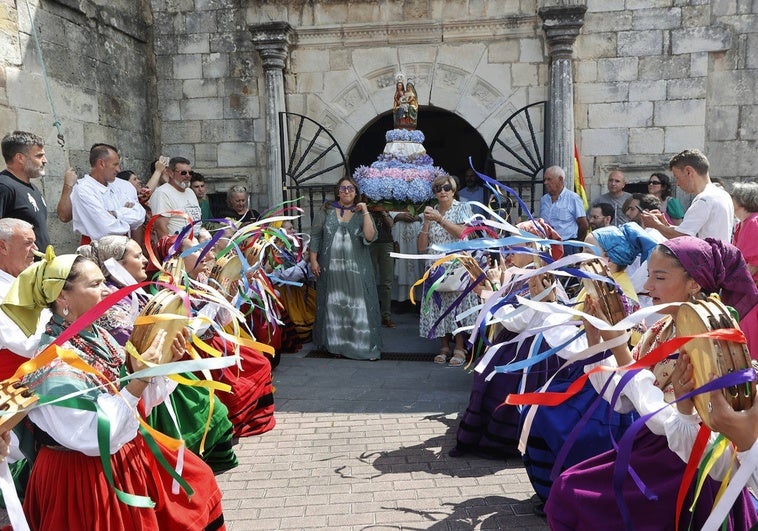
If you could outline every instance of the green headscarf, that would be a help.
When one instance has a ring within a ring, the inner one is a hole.
[[[18,275],[5,298],[0,306],[5,313],[17,324],[28,338],[36,332],[41,311],[58,298],[70,273],[74,263],[78,256],[74,254],[55,256],[52,246],[48,246],[44,258],[28,267]]]

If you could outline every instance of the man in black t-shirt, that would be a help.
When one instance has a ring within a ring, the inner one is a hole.
[[[22,219],[32,224],[38,248],[43,252],[50,243],[47,225],[47,206],[43,197],[38,188],[33,185],[30,180],[44,176],[47,162],[42,138],[32,133],[21,131],[14,131],[3,138],[1,144],[2,152],[7,168],[0,173],[0,217]]]

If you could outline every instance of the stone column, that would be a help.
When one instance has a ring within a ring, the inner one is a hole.
[[[266,158],[266,179],[268,190],[268,209],[283,201],[281,177],[282,176],[278,113],[286,110],[283,70],[287,59],[292,28],[287,22],[271,22],[250,27],[253,44],[261,58],[264,71],[265,89]]]
[[[545,130],[545,159],[546,167],[557,165],[563,168],[566,174],[566,187],[573,191],[574,187],[573,170],[574,132],[573,80],[572,65],[573,45],[583,25],[584,14],[587,9],[585,5],[558,5],[540,8],[538,12],[543,21],[543,29],[546,35],[549,48],[550,69],[549,92]]]

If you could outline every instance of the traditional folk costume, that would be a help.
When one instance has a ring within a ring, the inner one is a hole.
[[[87,529],[107,529],[111,530],[224,529],[220,491],[209,467],[190,452],[185,452],[182,476],[195,492],[190,498],[184,491],[172,492],[172,478],[158,463],[141,434],[135,413],[138,403],[147,410],[165,398],[172,388],[165,378],[153,378],[140,399],[124,389],[117,393],[108,383],[124,374],[125,352],[103,328],[93,325],[64,343],[63,348],[74,351],[82,360],[98,371],[97,375],[77,369],[58,358],[26,376],[24,382],[36,394],[51,397],[61,397],[75,391],[88,391],[79,398],[96,406],[98,412],[46,404],[31,410],[25,426],[32,430],[36,451],[30,456],[34,463],[24,503],[24,511],[32,530]],[[77,255],[49,256],[24,271],[13,285],[1,308],[27,333],[31,333],[42,305],[57,300]],[[107,449],[115,487],[127,493],[149,497],[156,505],[150,508],[140,508],[122,503],[107,480],[98,445],[98,425],[104,418],[110,423]],[[68,327],[61,317],[53,315],[40,344],[47,345]],[[177,454],[163,448],[162,453],[172,467],[176,464]]]
[[[171,416],[166,403],[162,403],[153,408],[147,419],[149,424],[159,431],[173,437],[182,439],[188,449],[198,455],[213,469],[214,473],[219,473],[236,467],[239,463],[232,447],[233,426],[228,417],[228,410],[214,393],[212,408],[209,390],[199,387],[179,383],[169,397],[170,402],[176,415],[176,425]],[[135,293],[120,300],[113,306],[98,320],[98,324],[110,332],[116,341],[123,346],[129,339],[136,319],[144,304]],[[199,380],[193,373],[181,373],[181,377],[192,380]],[[114,292],[119,287],[110,281],[109,286]],[[205,434],[204,450],[201,453],[201,443]],[[208,414],[213,411],[207,430]]]
[[[535,357],[552,347],[548,341],[541,341],[536,335],[523,341],[503,345],[490,357],[486,357],[486,363],[478,365],[473,374],[472,388],[467,408],[462,414],[456,436],[456,446],[449,453],[454,457],[470,453],[501,459],[520,455],[518,448],[521,414],[519,408],[504,403],[508,394],[535,391],[544,385],[560,366],[560,360],[554,355],[521,371],[492,374],[495,367],[511,364]],[[497,311],[496,316],[502,318],[500,324],[503,328],[493,343],[505,343],[524,331],[544,324],[544,316],[526,308],[517,315],[510,315],[517,309],[512,305],[505,305]],[[546,223],[540,219],[541,229],[537,229],[531,221],[517,224],[519,229],[543,238],[542,229],[551,240],[560,240],[560,236]],[[518,295],[529,296],[526,281],[515,279],[508,290],[510,296]],[[553,245],[550,251],[553,259],[561,259],[563,252],[561,245]],[[556,282],[553,289],[559,289]]]
[[[665,429],[666,422],[676,411],[671,405],[648,420],[635,439],[631,455],[630,465],[657,499],[649,500],[627,473],[622,488],[624,501],[628,508],[634,529],[673,529],[676,516],[676,499],[686,465],[668,446]],[[600,524],[609,529],[622,528],[625,524],[615,498],[612,480],[618,453],[613,449],[566,470],[555,483],[545,507],[551,530],[587,529]],[[721,292],[723,303],[734,306],[741,315],[751,311],[758,301],[758,292],[737,249],[716,239],[701,240],[693,237],[681,237],[662,243],[675,255],[689,275],[700,285],[705,293]],[[675,360],[667,359],[646,371],[638,372],[622,390],[616,409],[633,409],[642,414],[652,413],[665,406],[673,395],[670,378]],[[706,478],[692,516],[683,515],[680,522],[684,528],[700,529],[709,515],[719,486],[710,478]],[[674,336],[672,317],[666,317],[652,326],[632,353],[635,359],[640,359],[657,346]],[[733,506],[727,522],[728,528],[736,530],[749,529],[758,521],[758,516],[747,492],[745,488]],[[691,488],[683,507],[692,504]],[[611,379],[612,384],[619,382],[616,376]]]
[[[558,406],[538,408],[531,425],[523,457],[527,473],[536,492],[542,501],[548,500],[553,481],[553,469],[559,455],[567,441],[572,444],[561,464],[561,471],[571,466],[612,448],[612,438],[618,440],[637,417],[635,412],[614,412],[609,403],[599,398],[607,377],[596,373],[590,376],[581,390],[568,400]],[[606,227],[593,231],[596,240],[611,262],[621,267],[628,266],[639,256],[645,262],[657,243],[635,224],[627,224],[620,227]],[[588,359],[576,362],[559,372],[548,387],[547,392],[564,392],[583,374],[599,364],[615,365],[615,358],[607,351]],[[621,289],[621,300],[627,316],[640,308],[635,290],[626,272],[622,270],[612,273],[611,277]],[[563,327],[544,331],[549,344],[556,346],[568,341],[576,331]],[[586,337],[581,337],[557,355],[566,359],[588,348]],[[572,432],[585,415],[589,415],[584,426],[579,433],[572,436]],[[587,294],[583,290],[577,298],[582,302]],[[521,418],[526,418],[530,409],[525,409]],[[588,414],[593,403],[597,403],[594,410]],[[547,315],[546,320],[556,319],[551,315]]]
[[[211,371],[213,379],[231,386],[231,392],[217,392],[220,401],[227,407],[229,420],[233,423],[233,437],[241,437],[260,434],[270,430],[275,426],[273,390],[271,372],[271,366],[265,355],[249,346],[241,345],[239,350],[241,369],[235,366]],[[232,354],[235,346],[206,324],[196,330],[202,340],[221,353]],[[158,260],[164,260],[177,240],[176,236],[162,238],[155,249]],[[198,311],[203,313],[210,320],[215,320],[219,307],[214,303],[206,303],[198,302]]]

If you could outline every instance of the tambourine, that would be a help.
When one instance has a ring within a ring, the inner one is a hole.
[[[223,291],[230,295],[234,295],[237,291],[235,287],[237,283],[241,278],[242,274],[242,263],[238,256],[232,252],[217,260],[212,269],[209,278],[209,285],[213,285],[215,288],[219,288]]]
[[[173,356],[171,347],[173,340],[189,324],[188,311],[180,295],[172,290],[166,289],[160,291],[149,301],[136,320],[129,340],[140,354],[145,353],[160,330],[166,330],[166,338],[160,358],[159,363],[165,363],[171,360]]]
[[[0,382],[0,411],[2,414],[0,417],[0,432],[9,431],[19,423],[26,415],[26,410],[38,401],[38,397],[24,386],[20,380],[16,379],[10,380],[11,379]]]
[[[267,247],[265,239],[258,237],[253,240],[252,243],[246,243],[241,246],[244,257],[251,266],[257,264],[261,261],[263,253]]]
[[[242,262],[236,254],[231,253],[221,258],[217,259],[211,271],[210,278],[222,286],[226,282],[232,284],[240,280],[242,273]]]
[[[176,256],[167,261],[164,266],[157,279],[162,282],[172,283],[177,283],[180,281],[185,270],[183,258]]]
[[[752,368],[752,361],[746,344],[708,338],[696,338],[684,345],[679,351],[688,354],[694,369],[693,376],[697,388],[711,381],[711,375],[722,376],[731,372]],[[700,300],[683,304],[678,309],[675,320],[677,337],[695,335],[718,329],[731,328],[739,328],[736,322],[727,308],[716,295],[712,295],[706,300]],[[721,390],[727,401],[736,412],[752,407],[756,391],[755,380],[735,386],[727,387]],[[710,399],[707,393],[702,393],[693,398],[697,410],[703,422],[710,426]]]
[[[626,317],[626,311],[623,304],[619,290],[616,284],[588,278],[582,278],[581,282],[587,294],[610,320],[610,324],[615,324]],[[606,266],[599,258],[580,263],[580,270],[600,276],[612,277]]]

